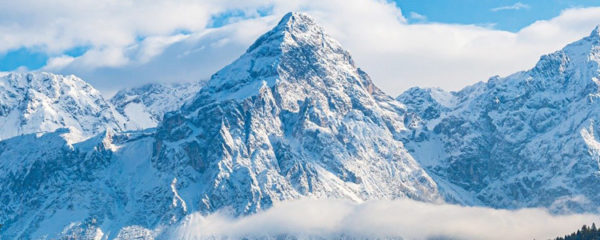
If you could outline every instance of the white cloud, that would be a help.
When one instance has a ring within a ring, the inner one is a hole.
[[[377,85],[393,96],[412,86],[441,87],[450,90],[456,90],[494,75],[505,75],[532,67],[540,55],[557,50],[566,44],[587,35],[600,21],[600,8],[585,8],[569,9],[552,19],[536,22],[515,33],[478,26],[434,23],[409,24],[399,9],[394,4],[381,0],[342,0],[320,1],[316,0],[222,1],[213,0],[197,1],[188,0],[176,1],[151,0],[135,1],[90,0],[78,1],[60,0],[51,4],[41,0],[7,1],[0,10],[0,52],[24,46],[41,48],[57,57],[50,60],[46,69],[53,69],[62,73],[79,75],[103,91],[150,82],[163,81],[194,81],[207,78],[213,73],[239,56],[258,36],[274,26],[280,17],[288,11],[304,11],[314,16],[334,38],[338,39],[351,53],[358,65],[370,74]],[[243,16],[224,21],[235,23],[216,28],[207,28],[213,16],[230,11],[241,11]],[[90,49],[84,55],[71,59],[61,58],[65,49],[86,45]],[[259,9],[269,9],[267,17],[258,17]]]
[[[216,29],[209,29],[199,32],[172,38],[162,37],[151,41],[147,39],[129,47],[125,53],[130,62],[123,66],[117,67],[111,67],[85,68],[99,58],[84,55],[78,58],[71,64],[62,68],[58,72],[67,73],[74,73],[109,94],[120,88],[137,85],[149,82],[175,82],[196,81],[206,79],[215,72],[235,59],[262,33],[267,31],[279,20],[275,17],[256,18],[239,22]]]
[[[426,21],[427,19],[427,17],[418,13],[414,12],[410,12],[409,17],[414,20],[421,21]]]
[[[0,39],[0,51],[21,46],[30,47],[34,46],[44,49],[49,52],[59,52],[75,45],[90,45],[94,47],[106,46],[115,47],[121,47],[131,44],[139,36],[169,34],[176,29],[200,30],[205,26],[210,16],[208,11],[203,9],[219,8],[210,2],[206,1],[157,1],[153,0],[133,1],[121,1],[103,0],[99,1],[85,0],[80,1],[60,0],[51,2],[31,0],[21,1],[3,1],[0,11],[0,32],[7,37]]]
[[[396,237],[403,237],[407,239],[440,239],[445,236],[449,239],[551,239],[574,231],[583,225],[599,221],[600,217],[595,215],[552,215],[542,209],[501,210],[479,207],[466,207],[454,205],[438,205],[408,200],[387,201],[387,200],[365,202],[360,204],[342,200],[300,200],[280,204],[264,212],[241,218],[234,218],[222,213],[218,213],[207,216],[192,214],[180,225],[162,233],[175,239],[209,239],[216,236],[216,239],[239,239],[246,237],[280,236],[284,234],[303,237],[319,236],[326,239],[331,239],[342,234],[347,237],[369,237],[373,238]]]
[[[588,35],[600,21],[600,8],[568,9],[553,19],[536,22],[516,33],[492,29],[471,25],[461,25],[434,23],[418,24],[407,24],[401,19],[394,20],[395,13],[380,11],[353,11],[341,8],[334,17],[317,16],[329,32],[343,44],[351,53],[359,66],[369,73],[377,85],[390,94],[395,96],[411,86],[440,87],[449,90],[458,90],[469,84],[485,80],[494,75],[506,75],[533,67],[541,55],[556,51],[568,43]]]
[[[75,58],[70,56],[64,55],[60,55],[62,56],[53,57],[48,60],[46,64],[43,68],[42,70],[47,71],[51,71],[58,70],[62,69],[67,66],[73,62]]]
[[[516,4],[510,5],[493,8],[490,10],[494,12],[506,10],[514,10],[529,9],[530,7],[529,5],[521,3],[522,2],[517,2]]]

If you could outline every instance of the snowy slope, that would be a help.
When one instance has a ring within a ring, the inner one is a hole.
[[[11,73],[0,77],[0,140],[24,134],[42,132],[50,132],[60,128],[70,127],[74,134],[84,138],[97,134],[107,128],[118,130],[123,128],[119,116],[106,101],[102,98],[101,94],[90,85],[75,76],[65,76],[48,73]]]
[[[109,101],[114,105],[116,110],[127,119],[126,128],[131,130],[140,129],[144,129],[154,127],[161,121],[165,113],[177,110],[187,101],[194,97],[202,86],[202,82],[191,82],[193,83],[170,84],[147,84],[140,87],[122,90],[116,93]]]
[[[259,38],[240,58],[214,75],[193,100],[176,113],[168,114],[158,128],[156,144],[158,167],[166,171],[177,171],[183,190],[182,197],[191,209],[208,212],[228,206],[238,214],[254,212],[280,202],[305,196],[354,199],[352,200],[410,198],[426,201],[441,201],[436,185],[407,152],[399,138],[406,129],[404,125],[403,106],[376,88],[366,74],[355,66],[349,54],[306,14],[290,13],[272,30]]]
[[[71,239],[96,239],[95,236],[115,237],[124,226],[151,226],[170,223],[183,214],[183,209],[173,204],[174,195],[171,186],[174,179],[156,171],[151,162],[152,148],[152,132],[141,132],[114,134],[109,131],[76,144],[71,144],[66,141],[64,135],[69,133],[67,129],[60,129],[55,132],[37,136],[33,134],[16,137],[0,142],[0,189],[0,202],[0,221],[3,225],[0,234],[4,239],[36,239],[41,238],[56,239],[59,235]]]
[[[455,195],[471,195],[472,202],[500,208],[549,207],[556,211],[597,211],[600,203],[600,146],[598,139],[600,116],[600,93],[599,89],[600,67],[600,37],[598,27],[588,37],[568,45],[564,49],[542,57],[533,69],[511,75],[505,78],[493,77],[487,82],[474,85],[454,93],[443,93],[440,99],[433,90],[414,88],[397,98],[406,104],[413,118],[412,132],[407,145],[414,157],[428,170],[445,192],[451,192]]]

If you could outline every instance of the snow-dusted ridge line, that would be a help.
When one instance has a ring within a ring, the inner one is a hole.
[[[488,81],[469,86],[460,91],[447,94],[459,101],[452,107],[446,107],[431,94],[432,90],[415,88],[403,94],[397,98],[406,104],[413,117],[412,134],[406,143],[412,155],[436,178],[436,182],[449,182],[448,189],[462,189],[454,194],[464,196],[464,192],[486,205],[501,208],[547,207],[556,212],[597,212],[600,201],[600,168],[598,162],[597,139],[600,120],[600,109],[598,105],[600,68],[600,25],[589,36],[568,45],[563,49],[541,57],[538,63],[530,70],[516,73],[506,77],[493,77]],[[442,149],[435,154],[431,154],[431,149]]]
[[[0,78],[0,130],[0,140],[31,133],[48,133],[60,128],[71,128],[69,134],[72,141],[81,141],[108,129],[115,131],[134,130],[156,127],[158,123],[166,112],[177,110],[184,102],[192,98],[200,88],[203,83],[199,82],[176,84],[149,84],[139,87],[120,91],[109,101],[103,98],[100,92],[81,79],[73,75],[62,75],[44,72],[15,73],[1,73]]]
[[[30,73],[8,73],[0,77],[0,130],[0,140],[30,133],[51,132],[59,128],[71,128],[73,138],[82,139],[95,135],[106,129],[122,130],[123,126],[119,114],[115,112],[111,104],[104,100],[101,94],[89,84],[73,75],[65,76],[43,72],[34,72]]]

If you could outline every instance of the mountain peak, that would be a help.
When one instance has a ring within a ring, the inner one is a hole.
[[[400,139],[407,129],[404,124],[403,106],[376,88],[366,73],[356,67],[350,55],[309,16],[299,13],[289,13],[270,31],[263,35],[239,58],[213,75],[192,101],[183,106],[181,110],[166,115],[157,130],[157,165],[175,168],[186,166],[199,174],[193,179],[201,179],[208,187],[194,193],[203,204],[199,209],[207,212],[231,205],[236,214],[255,212],[285,199],[294,199],[305,196],[345,197],[360,200],[382,197],[387,199],[412,197],[424,201],[437,201],[441,198],[433,181],[405,150]]]
[[[600,24],[598,25],[597,25],[591,33],[590,36],[592,38],[600,39]]]
[[[247,52],[253,51],[262,45],[274,43],[277,45],[281,46],[287,43],[292,43],[296,41],[303,41],[318,38],[321,36],[325,35],[323,28],[316,23],[316,20],[307,14],[295,12],[290,12],[283,16],[279,23],[270,31],[260,37],[248,48]]]
[[[343,49],[341,44],[326,34],[323,28],[319,26],[313,18],[303,13],[287,13],[274,28],[257,39],[241,57],[212,76],[207,83],[206,94],[213,99],[241,99],[258,94],[260,89],[265,86],[270,87],[284,80],[288,82],[300,82],[305,81],[311,77],[322,80],[318,75],[324,76],[342,69],[339,66],[345,66],[344,69],[352,71],[351,75],[361,78],[353,61],[348,52]],[[345,78],[339,77],[340,81]]]
[[[317,26],[318,28],[318,25],[314,19],[309,15],[305,13],[297,12],[289,12],[281,19],[276,28],[280,28],[287,29],[287,30],[292,29],[297,26]]]
[[[599,69],[597,64],[587,64],[593,62],[600,63],[600,33],[600,24],[590,33],[590,35],[567,45],[562,49],[550,54],[543,55],[533,69],[533,72],[537,73],[541,78],[546,80],[551,79],[556,79],[561,87],[565,82],[574,83],[571,81],[565,81],[564,76],[569,73],[584,73],[594,77]],[[578,79],[584,81],[581,86],[585,90],[590,78],[580,78]]]

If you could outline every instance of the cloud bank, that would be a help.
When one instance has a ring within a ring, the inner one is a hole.
[[[402,237],[406,239],[488,239],[492,240],[517,239],[549,239],[575,231],[584,224],[600,221],[600,216],[588,215],[572,215],[554,216],[542,209],[501,210],[479,207],[466,207],[454,205],[438,205],[408,200],[384,201],[370,201],[363,203],[355,203],[343,200],[299,200],[280,204],[264,212],[241,218],[234,218],[221,213],[205,216],[193,213],[179,227],[166,231],[165,236],[176,239],[215,239],[265,238],[277,236],[292,236],[302,238],[318,238],[333,239],[341,237],[364,238],[395,238]]]
[[[60,0],[50,3],[32,0],[4,1],[0,13],[0,54],[11,50],[25,47],[48,53],[51,57],[43,70],[79,75],[103,91],[113,91],[123,87],[152,82],[196,81],[209,78],[211,74],[235,59],[261,34],[273,27],[287,11],[302,11],[311,14],[353,55],[358,65],[371,75],[377,85],[391,95],[397,95],[411,86],[434,87],[456,90],[494,75],[505,75],[532,67],[542,54],[553,52],[568,43],[588,35],[600,21],[600,8],[576,8],[565,10],[558,17],[533,23],[517,32],[502,31],[474,25],[464,25],[423,22],[409,23],[396,4],[381,0],[333,0],[329,1],[307,0],[234,1],[230,0],[177,1],[155,0],[129,1],[97,0]],[[84,53],[78,56],[68,54],[70,49],[86,48]]]

